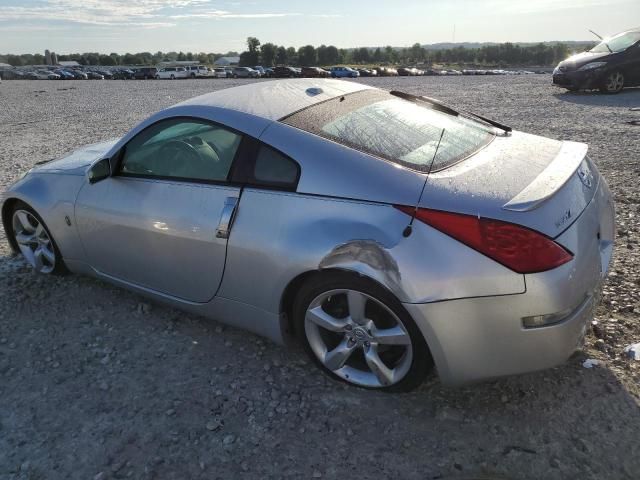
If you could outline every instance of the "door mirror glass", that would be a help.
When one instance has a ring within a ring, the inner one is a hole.
[[[108,158],[106,158],[101,160],[92,166],[89,171],[88,175],[89,183],[93,184],[102,180],[109,177],[111,173],[110,162]]]

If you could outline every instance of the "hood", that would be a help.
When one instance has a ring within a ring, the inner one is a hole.
[[[114,138],[109,140],[98,143],[83,146],[60,158],[51,160],[36,166],[33,171],[51,173],[61,173],[79,175],[84,175],[87,167],[107,153],[119,140],[119,138]]]
[[[587,51],[574,55],[559,63],[558,67],[563,67],[569,70],[577,69],[588,63],[596,61],[600,61],[602,59],[607,60],[604,58],[613,55],[609,52],[589,52]]]

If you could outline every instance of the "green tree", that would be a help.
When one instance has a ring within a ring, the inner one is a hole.
[[[114,58],[108,55],[100,55],[99,58],[99,63],[100,65],[111,66],[116,65]]]
[[[260,41],[255,37],[248,37],[246,42],[248,50],[240,54],[240,65],[245,66],[256,66],[259,62],[259,53]]]
[[[293,65],[298,65],[298,58],[297,53],[294,47],[288,47],[286,51],[287,55],[287,62]]]
[[[353,61],[359,63],[369,63],[370,61],[370,54],[369,50],[365,47],[360,47],[362,48],[355,49],[352,54]]]
[[[262,66],[269,67],[273,66],[276,60],[277,52],[278,48],[275,44],[271,43],[266,43],[261,46],[261,55],[260,55]]]
[[[326,52],[326,61],[325,65],[332,65],[336,64],[340,62],[340,53],[336,46],[331,45],[327,47]]]
[[[277,48],[276,57],[276,63],[280,65],[284,65],[288,63],[288,56],[286,48],[283,46],[281,46]]]
[[[298,63],[302,66],[314,66],[317,62],[317,58],[316,49],[311,45],[307,45],[302,47],[298,51]]]
[[[411,47],[410,52],[411,60],[413,60],[413,62],[418,62],[423,60],[425,55],[424,49],[419,43],[416,43]]]

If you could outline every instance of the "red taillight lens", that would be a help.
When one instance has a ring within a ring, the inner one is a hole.
[[[509,268],[519,273],[534,273],[546,271],[567,263],[573,258],[572,254],[551,239],[542,234],[522,226],[496,220],[442,211],[402,206],[397,206],[398,209],[411,216],[415,215],[417,219],[435,228]]]

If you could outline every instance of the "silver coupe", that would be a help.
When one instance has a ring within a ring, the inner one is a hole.
[[[297,338],[320,367],[334,377],[361,387],[399,391],[411,390],[435,367],[443,383],[458,384],[552,367],[565,361],[581,344],[612,255],[614,238],[614,210],[608,186],[588,156],[586,144],[559,141],[518,132],[493,120],[453,109],[433,99],[336,80],[301,79],[253,83],[197,97],[156,113],[121,138],[81,148],[60,159],[39,164],[8,189],[2,197],[2,220],[12,247],[43,275],[71,271],[91,275],[175,306],[240,327],[282,343]]]

